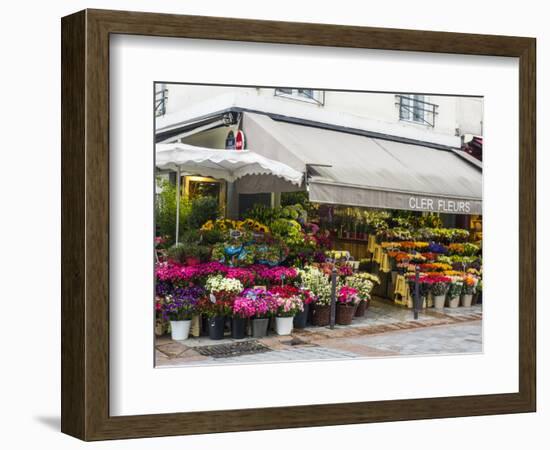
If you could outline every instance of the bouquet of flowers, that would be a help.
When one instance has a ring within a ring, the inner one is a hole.
[[[205,284],[205,288],[210,292],[214,294],[222,291],[227,293],[238,294],[243,290],[243,286],[240,280],[236,278],[228,278],[221,275],[214,275],[208,277]]]
[[[458,297],[461,293],[463,288],[463,278],[459,276],[452,276],[448,291],[448,295],[451,299],[452,298]]]
[[[437,296],[445,295],[447,292],[450,283],[447,281],[436,281],[431,284],[431,289],[432,295]]]
[[[277,296],[284,298],[287,298],[298,295],[300,291],[297,287],[290,285],[285,285],[281,286],[274,286],[269,289],[269,293],[272,295]]]
[[[253,315],[248,317],[259,318],[266,318],[272,316],[276,313],[278,306],[274,297],[268,292],[263,289],[253,288],[243,290],[241,298],[247,299],[249,301],[241,300],[244,308],[253,308]]]
[[[340,304],[353,305],[358,304],[360,301],[359,291],[357,289],[347,286],[342,286],[338,291],[337,296],[337,300]]]
[[[474,294],[479,280],[478,278],[470,274],[468,274],[463,278],[464,282],[463,287],[463,294],[469,295]]]
[[[255,265],[248,268],[256,274],[257,281],[258,283],[275,284],[275,283],[280,284],[284,281],[289,281],[294,279],[298,276],[298,272],[295,268],[278,266],[274,267],[269,267],[262,265]]]
[[[357,274],[346,278],[346,285],[357,290],[360,300],[368,301],[370,298],[370,294],[374,286],[374,282],[366,276],[371,274]]]
[[[269,289],[269,293],[272,295],[284,298],[299,297],[302,301],[304,305],[310,304],[316,301],[316,298],[312,292],[305,288],[298,288],[294,286],[290,285],[285,285],[283,286],[275,286]]]
[[[304,310],[303,302],[301,298],[297,296],[285,297],[277,296],[273,297],[277,307],[275,314],[279,317],[292,317]]]
[[[190,320],[197,306],[198,299],[190,296],[186,297],[180,297],[178,298],[170,295],[165,297],[163,301],[158,304],[158,306],[165,320],[173,321]]]
[[[250,318],[256,316],[256,301],[252,298],[244,296],[239,296],[235,298],[232,307],[232,312],[234,317],[246,318]]]
[[[330,304],[331,296],[331,287],[329,277],[316,267],[310,266],[306,266],[305,268],[298,271],[301,282],[303,287],[311,292],[317,299],[317,303],[321,305],[326,305]]]

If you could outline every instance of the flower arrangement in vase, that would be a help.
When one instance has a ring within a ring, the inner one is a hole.
[[[209,335],[211,339],[216,340],[222,339],[224,335],[225,317],[231,315],[233,302],[235,298],[243,289],[242,282],[235,278],[228,278],[221,275],[211,275],[206,279],[205,287],[210,293],[208,300],[202,304],[202,312],[207,315],[208,319]]]
[[[187,296],[175,297],[172,295],[167,295],[158,305],[164,319],[170,321],[171,335],[172,340],[186,340],[189,335],[192,314],[193,314],[197,305],[198,299],[192,296]]]
[[[273,298],[277,307],[275,314],[275,319],[276,333],[279,335],[290,335],[292,331],[294,316],[300,312],[303,312],[304,307],[302,299],[298,295],[294,295],[285,297],[277,295],[273,297]]]
[[[463,287],[463,278],[460,276],[452,276],[448,291],[447,290],[448,304],[449,308],[455,308],[459,306],[460,297]]]
[[[364,316],[371,297],[371,292],[374,287],[375,282],[370,274],[366,273],[359,273],[346,278],[345,283],[348,286],[357,289],[360,300],[357,306],[355,313],[355,317],[360,317]]]
[[[311,318],[312,324],[316,326],[325,326],[329,324],[330,320],[331,285],[328,275],[318,268],[313,266],[306,266],[305,268],[298,271],[300,281],[304,289],[307,289],[316,299],[313,304]]]
[[[466,307],[470,307],[472,303],[472,298],[479,280],[478,278],[471,274],[464,275],[463,282],[464,282],[462,291],[461,302],[462,306]]]
[[[250,288],[243,291],[241,296],[239,298],[239,309],[251,319],[253,337],[262,337],[266,336],[270,318],[274,315],[277,308],[275,301],[272,295],[264,289],[258,288]]]
[[[432,276],[426,277],[430,286],[430,290],[434,303],[434,307],[437,309],[443,309],[445,304],[445,297],[451,282],[450,278],[442,276]]]

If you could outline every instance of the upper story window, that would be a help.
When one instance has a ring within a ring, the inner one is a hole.
[[[320,105],[324,105],[324,91],[310,89],[298,88],[275,88],[275,96],[284,97],[316,104]]]
[[[168,90],[165,84],[155,84],[155,116],[160,117],[158,116],[163,116],[166,112],[166,106],[168,99]]]
[[[424,95],[409,94],[411,95],[396,95],[397,105],[399,105],[399,119],[401,120],[413,122],[426,125],[433,127],[435,126],[435,117],[437,114],[438,105],[425,101]]]

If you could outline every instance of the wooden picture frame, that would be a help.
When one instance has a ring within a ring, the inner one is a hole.
[[[129,438],[301,427],[526,412],[536,411],[536,264],[535,57],[536,40],[531,38],[280,22],[99,10],[86,10],[62,18],[62,422],[62,432],[86,440]],[[110,34],[125,34],[358,48],[515,57],[519,58],[520,125],[519,252],[519,391],[514,393],[301,406],[134,416],[109,416],[109,38]]]

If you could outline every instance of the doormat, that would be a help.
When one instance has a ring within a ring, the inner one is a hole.
[[[226,358],[267,352],[272,350],[268,347],[255,340],[248,341],[238,342],[227,344],[214,345],[195,347],[194,350],[203,356],[207,356],[215,358]]]

